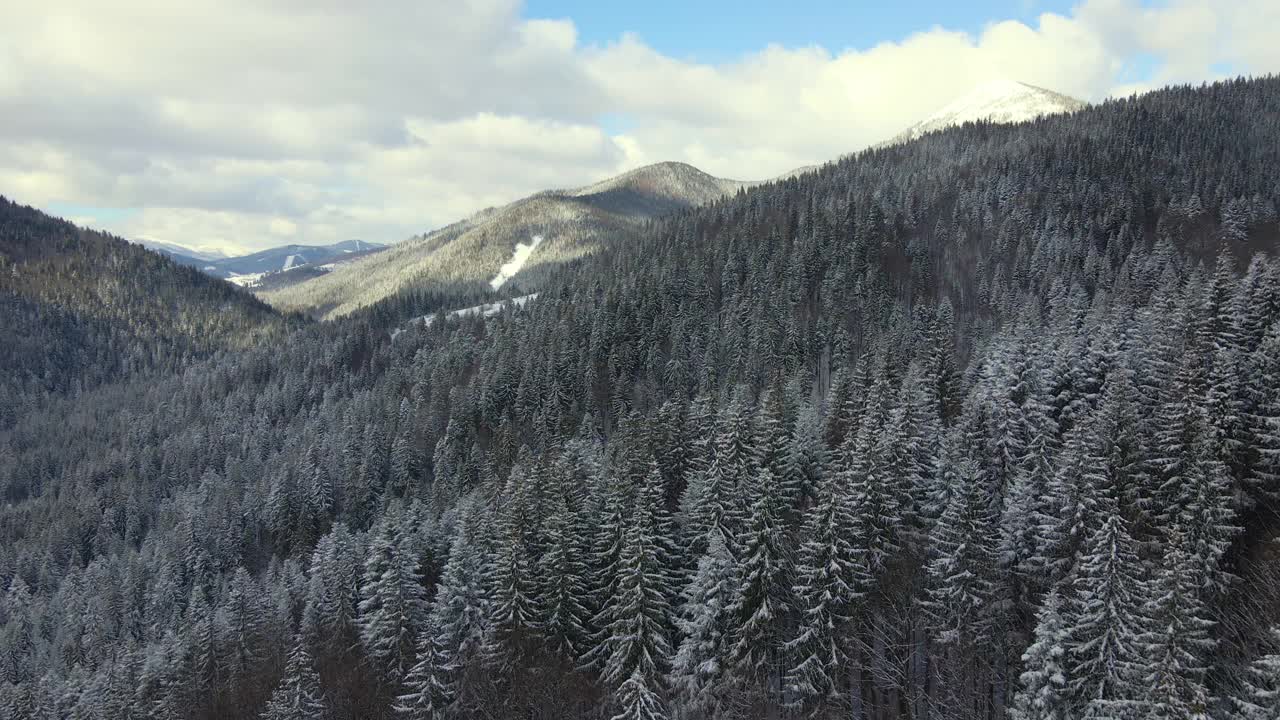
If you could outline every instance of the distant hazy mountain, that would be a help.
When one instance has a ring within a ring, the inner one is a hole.
[[[152,241],[138,241],[143,246],[160,253],[181,264],[196,268],[212,276],[228,280],[239,285],[252,288],[283,287],[327,272],[337,265],[371,253],[385,249],[386,245],[353,239],[323,246],[294,244],[272,248],[240,256],[230,256],[199,251],[174,244]]]
[[[272,248],[241,256],[213,260],[200,263],[198,267],[206,273],[244,285],[251,285],[267,273],[281,272],[304,266],[318,266],[348,255],[363,254],[384,249],[385,245],[358,240],[347,240],[335,244],[322,246],[293,244]]]
[[[916,139],[930,132],[975,121],[984,120],[997,123],[1015,123],[1029,121],[1044,115],[1078,111],[1088,104],[1077,99],[1039,87],[1011,80],[995,80],[979,86],[964,96],[947,105],[929,117],[913,125],[884,143],[888,145],[901,143]]]
[[[229,257],[225,252],[200,250],[191,248],[176,244],[151,240],[137,240],[136,242],[150,249],[160,252],[180,261],[190,260],[190,264],[223,260]]]
[[[336,317],[407,288],[428,286],[483,291],[512,281],[526,287],[534,283],[549,266],[591,254],[605,241],[625,241],[635,235],[649,219],[704,204],[756,183],[716,178],[686,163],[667,162],[646,166],[583,188],[542,192],[502,207],[486,209],[464,220],[408,240],[381,252],[341,266],[326,274],[286,288],[262,290],[259,294],[277,307],[304,310],[320,315]]]

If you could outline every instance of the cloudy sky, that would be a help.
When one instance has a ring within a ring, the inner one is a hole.
[[[1093,101],[1165,84],[1280,71],[1280,3],[1275,0],[1087,0],[1083,3],[986,0],[969,3],[911,0],[889,3],[648,0],[628,4],[590,0],[274,0],[0,0],[0,194],[121,235],[233,252],[294,242],[325,243],[351,238],[391,242],[541,189],[581,185],[650,162],[682,159],[716,175],[744,179],[766,178],[881,141],[988,79],[1013,78]]]

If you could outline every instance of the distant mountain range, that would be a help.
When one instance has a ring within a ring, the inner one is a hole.
[[[480,292],[512,283],[525,288],[535,284],[551,265],[583,257],[609,242],[625,242],[640,232],[646,222],[670,213],[702,205],[758,183],[716,178],[686,163],[666,162],[646,166],[598,183],[576,189],[544,191],[502,207],[487,209],[459,222],[413,238],[308,281],[276,290],[265,290],[259,295],[277,307],[300,310],[327,317],[342,315],[409,288],[426,286]]]
[[[515,283],[524,291],[531,289],[550,266],[585,256],[607,242],[626,242],[650,220],[678,211],[700,206],[765,181],[740,181],[715,177],[685,163],[665,162],[643,167],[578,189],[544,191],[498,208],[489,208],[460,221],[389,247],[355,240],[328,246],[289,245],[235,258],[204,258],[187,250],[185,258],[176,247],[150,243],[176,260],[249,288],[277,307],[307,312],[318,317],[337,317],[412,287],[481,292]],[[875,148],[904,143],[934,131],[973,121],[1012,123],[1028,121],[1047,114],[1073,112],[1086,106],[1085,102],[1033,85],[1007,80],[996,80],[983,84]],[[815,165],[798,168],[772,179],[784,180],[819,168]]]
[[[145,242],[145,246],[162,253],[182,264],[197,268],[208,274],[243,286],[254,287],[267,282],[278,287],[322,274],[338,264],[385,249],[386,245],[353,239],[329,245],[304,245],[294,244],[271,248],[242,256],[220,258],[198,253],[172,244]],[[305,268],[309,269],[289,280],[268,277]]]
[[[204,251],[186,247],[176,244],[151,240],[138,240],[139,244],[175,259],[183,264],[192,265],[199,262],[212,262],[226,259],[230,256],[221,251]]]

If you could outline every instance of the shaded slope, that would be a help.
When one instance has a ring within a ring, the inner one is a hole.
[[[12,409],[19,394],[56,392],[85,388],[125,374],[178,367],[189,358],[252,345],[266,335],[282,331],[288,323],[272,309],[249,294],[142,247],[103,233],[79,228],[70,223],[0,198],[0,363],[0,397],[1,406]]]

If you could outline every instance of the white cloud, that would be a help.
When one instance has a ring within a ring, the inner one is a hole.
[[[1270,30],[1280,24],[1280,6],[1272,0],[1177,0],[1151,8],[1130,0],[1087,0],[1068,15],[1043,14],[1033,23],[998,21],[975,36],[937,27],[868,48],[832,53],[822,48],[769,47],[717,66],[668,57],[628,34],[602,46],[581,46],[571,21],[524,19],[515,0],[345,2],[337,0],[155,2],[151,0],[54,0],[44,3],[9,3],[0,39],[0,191],[28,203],[131,208],[108,228],[130,236],[231,249],[261,247],[285,241],[326,242],[356,237],[389,242],[543,188],[583,184],[650,161],[683,160],[720,175],[744,179],[768,177],[800,165],[823,161],[883,139],[994,75],[1015,78],[1093,100],[1158,84],[1213,79],[1224,64],[1241,73],[1280,71],[1280,49]],[[625,118],[626,131],[609,134],[601,118]],[[1134,64],[1153,66],[1150,78],[1132,78]]]

